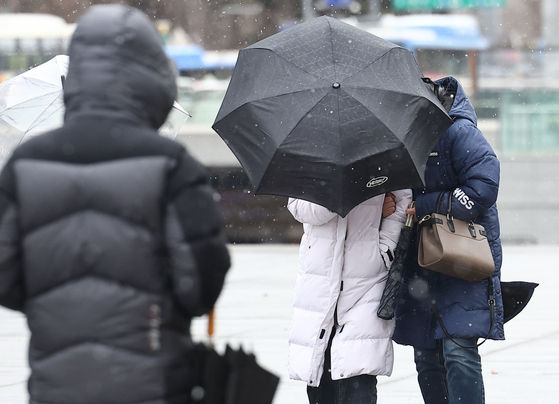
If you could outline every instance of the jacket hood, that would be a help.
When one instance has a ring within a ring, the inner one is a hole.
[[[447,77],[434,82],[445,88],[446,92],[454,94],[454,101],[448,114],[454,119],[460,118],[467,119],[477,125],[477,117],[474,108],[461,85],[454,77]]]
[[[120,116],[157,129],[163,124],[172,107],[177,92],[175,72],[163,49],[163,42],[153,23],[139,10],[121,5],[114,4],[92,6],[85,15],[81,17],[71,40],[69,51],[70,61],[64,89],[64,99],[66,106],[65,120],[75,115],[85,113]]]

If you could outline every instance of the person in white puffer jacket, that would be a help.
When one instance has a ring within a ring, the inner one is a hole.
[[[287,207],[296,220],[303,223],[304,230],[299,253],[299,269],[296,285],[289,345],[289,371],[291,379],[305,381],[310,404],[376,404],[376,375],[391,375],[393,363],[393,351],[391,338],[394,330],[394,320],[381,320],[376,314],[398,239],[406,217],[405,211],[412,198],[412,190],[400,190],[366,200],[342,217],[324,207],[307,201],[290,198]],[[387,204],[391,204],[393,213],[389,215],[385,212]]]

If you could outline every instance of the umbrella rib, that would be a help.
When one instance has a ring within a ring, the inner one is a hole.
[[[283,56],[274,52],[273,50],[266,48],[255,47],[250,49],[258,49],[267,51],[271,53],[277,57],[280,58],[289,64],[310,75],[316,78],[321,78],[323,77],[318,76],[295,64],[291,61],[287,59]]]
[[[263,179],[266,175],[270,167],[270,163],[274,158],[279,151],[279,148],[283,142],[287,139],[292,132],[294,128],[296,128],[307,115],[309,114],[310,110],[307,110],[296,123],[285,138],[280,142],[278,143],[276,142],[277,149],[267,162],[267,168],[265,172],[263,173],[262,177]],[[313,107],[329,95],[328,94],[327,92],[315,105],[314,103]],[[242,104],[245,105],[247,104]]]
[[[320,89],[320,87],[316,88],[309,88],[292,91],[287,92],[280,94],[276,94],[268,96],[263,98],[259,98],[252,100],[250,100],[239,106],[239,108],[249,103],[255,102],[258,101],[263,101],[274,98],[279,96],[283,96],[287,95],[296,94],[304,92],[309,91]],[[326,85],[322,88],[327,88],[331,86]],[[237,107],[235,110],[238,109]]]
[[[316,89],[310,88],[306,89],[303,89],[295,91],[285,93],[281,94],[271,95],[264,98],[259,98],[252,100],[247,101],[229,112],[227,115],[232,114],[232,113],[237,111],[241,108],[251,103],[257,102],[259,101],[263,101],[274,98],[275,97],[288,95],[300,93],[307,91],[311,91]],[[311,110],[307,110],[301,119],[297,123],[294,127],[296,127],[301,121],[310,111]],[[317,101],[317,103],[323,100],[328,94],[327,92],[321,99]],[[326,89],[329,86],[325,86]]]
[[[411,94],[407,92],[403,92],[400,94],[404,94],[412,96],[415,99],[419,100],[423,100],[428,99],[426,100],[430,101],[428,98],[421,95],[415,94]],[[372,112],[369,108],[358,99],[353,96],[352,98],[366,109]],[[386,128],[390,131],[390,129],[385,123],[382,119],[378,118],[379,123],[380,123]],[[378,91],[391,92],[391,90],[383,89],[377,89]],[[358,89],[360,87],[346,86],[346,88],[356,88]],[[447,113],[440,109],[441,113]],[[408,132],[405,133],[409,133],[410,128],[408,128]],[[433,105],[438,106],[437,104],[433,103]],[[441,107],[442,109],[442,104]]]
[[[378,61],[387,54],[391,52],[396,50],[403,49],[406,51],[410,52],[410,51],[406,49],[399,46],[391,48],[371,62],[358,71],[357,71],[349,76],[344,80],[346,80],[360,73],[365,69],[372,65]]]
[[[342,133],[341,132],[340,111],[340,97],[338,96],[336,100],[337,102],[338,118],[337,122],[338,126],[338,133]],[[340,189],[343,190],[344,188],[344,175],[340,175]],[[340,155],[345,156],[343,148],[343,142],[340,136]],[[339,192],[340,198],[342,198],[343,192]]]
[[[28,107],[23,106],[21,105],[33,100],[34,100],[39,97],[31,97],[31,98],[23,100],[10,106],[5,108],[4,110],[0,111],[0,115],[6,111],[16,109],[24,109]],[[53,91],[42,94],[41,97],[48,95],[50,95],[61,91],[59,87],[58,89],[53,89]]]
[[[372,90],[381,91],[389,93],[394,93],[407,95],[416,98],[421,99],[425,99],[429,100],[428,97],[415,93],[410,92],[405,90],[394,90],[382,88],[371,88]],[[345,85],[345,88],[359,89],[363,88],[361,86],[353,85]]]
[[[334,72],[335,78],[334,76],[334,81],[337,81],[337,64],[335,63],[334,54],[334,50],[332,38],[332,26],[330,21],[328,19],[327,21],[330,33],[330,35],[331,41],[330,39],[331,51],[332,59],[331,61],[334,68]]]
[[[296,128],[306,116],[307,116],[314,106],[318,105],[321,101],[329,95],[329,93],[326,93],[323,97],[314,104],[313,105],[312,107],[305,112],[293,127],[293,128],[290,132],[290,134],[295,127]],[[287,138],[289,135],[285,137]],[[285,139],[281,142],[285,141]]]
[[[37,122],[41,114],[29,125],[29,126],[22,137],[18,143],[18,146],[22,143],[25,138],[25,136],[29,130],[31,130]],[[58,101],[58,97],[57,97],[50,103],[48,105],[45,109],[45,110],[54,104],[57,99]],[[48,119],[48,116],[52,116],[52,115],[54,112],[47,116]]]
[[[34,124],[38,121],[39,117],[43,114],[41,114],[29,125],[29,129],[28,130],[34,127]],[[55,103],[58,99],[58,97],[48,104],[48,106],[43,110],[45,111]],[[47,118],[52,115],[54,112],[47,116]]]
[[[389,131],[392,132],[392,130],[386,125],[384,121],[382,121],[379,117],[378,122],[381,124]],[[358,99],[354,98],[352,98],[367,110],[370,111],[370,109],[360,101]],[[404,147],[405,149],[405,144]]]

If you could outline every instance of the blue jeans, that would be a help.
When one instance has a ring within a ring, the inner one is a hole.
[[[476,345],[478,339],[464,339],[454,338],[460,345],[467,346],[472,348],[462,348],[447,338],[437,339],[437,349],[423,349],[415,348],[414,353],[419,385],[422,393],[425,404],[485,404],[484,387],[481,369],[481,360],[477,347],[470,347]]]
[[[373,375],[361,375],[339,380],[331,380],[330,351],[331,341],[330,339],[325,355],[324,371],[318,387],[313,387],[307,386],[307,393],[310,404],[377,404],[377,378]]]

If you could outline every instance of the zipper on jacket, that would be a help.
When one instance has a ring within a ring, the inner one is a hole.
[[[335,308],[334,315],[334,326],[336,330],[339,326],[337,312],[337,303]]]
[[[334,314],[334,330],[336,330],[340,327],[339,326],[337,311],[337,302],[336,304]],[[340,290],[341,291],[343,291],[343,281],[341,281]]]

